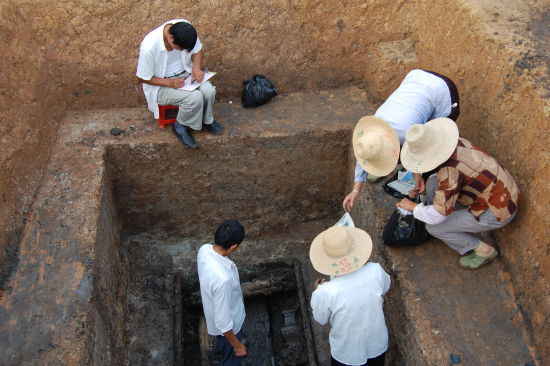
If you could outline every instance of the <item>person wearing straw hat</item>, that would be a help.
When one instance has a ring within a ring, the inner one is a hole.
[[[405,198],[398,202],[397,206],[413,212],[414,217],[425,222],[427,231],[464,256],[460,258],[459,264],[462,268],[474,270],[494,260],[499,254],[494,247],[478,239],[472,234],[500,228],[509,223],[516,216],[519,196],[519,190],[512,176],[492,157],[464,138],[459,137],[458,127],[451,119],[440,118],[421,125],[414,125],[407,131],[406,140],[401,151],[401,162],[407,170],[417,173],[436,171],[436,175],[430,176],[426,183],[427,205],[415,203]],[[415,194],[413,189],[409,194]]]
[[[331,276],[331,281],[319,280],[314,281],[311,305],[314,319],[322,325],[330,323],[331,327],[329,338],[331,357],[331,365],[383,365],[386,351],[388,347],[388,335],[383,312],[383,295],[390,289],[391,278],[378,263],[367,262],[372,252],[372,240],[365,231],[352,227],[334,226],[317,235],[311,245],[309,255],[313,267],[322,274]]]
[[[394,129],[387,122],[380,118],[373,116],[365,116],[359,120],[354,130],[352,140],[353,150],[357,160],[357,165],[361,171],[365,171],[378,176],[384,176],[392,172],[398,162],[399,156],[400,145],[398,137]],[[344,198],[343,206],[346,211],[350,211],[357,199],[363,183],[356,181],[353,190]]]
[[[403,144],[408,128],[416,124],[422,124],[439,117],[446,117],[456,121],[460,113],[458,89],[453,81],[447,77],[431,71],[417,69],[409,72],[400,85],[376,111],[374,116],[386,121],[394,129],[401,145]],[[368,165],[359,163],[364,158],[354,150],[357,161],[353,189],[344,199],[343,206],[346,211],[350,211],[359,197],[360,192],[365,182],[375,183],[390,172],[369,169]],[[419,175],[415,175],[415,179],[420,190],[424,188],[424,179]]]

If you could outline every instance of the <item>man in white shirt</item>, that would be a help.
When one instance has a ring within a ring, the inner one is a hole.
[[[191,76],[193,80],[202,81],[204,77],[204,72],[201,68],[202,52],[202,45],[193,26],[186,19],[174,19],[163,24],[146,35],[141,44],[136,75],[139,82],[143,84],[143,89],[148,105],[149,110],[153,112],[155,118],[159,119],[159,110],[158,105],[178,105],[179,109],[176,122],[172,124],[172,131],[186,147],[196,148],[197,144],[189,130],[200,130],[204,124],[207,130],[215,134],[223,134],[223,128],[214,119],[212,109],[215,99],[216,89],[208,80],[197,89],[190,91],[178,89],[184,86],[185,79]]]
[[[243,227],[238,221],[226,220],[216,229],[214,245],[205,244],[198,250],[197,263],[202,303],[208,334],[216,337],[219,349],[222,355],[222,366],[241,366],[241,357],[247,354],[246,346],[242,341],[241,329],[245,318],[245,311],[239,276],[236,265],[227,257],[237,250],[246,235]]]
[[[330,322],[331,328],[329,338],[331,357],[331,365],[384,365],[385,353],[388,347],[388,335],[383,312],[383,295],[390,289],[391,277],[376,263],[366,263],[372,251],[372,240],[366,232],[358,228],[335,226],[319,234],[313,241],[310,248],[310,259],[315,269],[320,273],[332,276],[330,281],[316,280],[313,286],[311,305],[314,319],[322,325]]]
[[[374,116],[386,121],[395,131],[402,145],[407,131],[412,125],[423,124],[438,117],[446,117],[456,121],[460,113],[458,90],[453,81],[447,77],[431,71],[417,69],[409,72],[400,85],[376,111]],[[354,185],[352,191],[344,198],[343,205],[345,211],[350,211],[359,197],[364,181],[375,182],[382,178],[375,173],[366,171],[365,166],[361,164],[361,158],[356,156],[357,162],[355,169]],[[423,185],[424,181],[415,176],[419,185]]]

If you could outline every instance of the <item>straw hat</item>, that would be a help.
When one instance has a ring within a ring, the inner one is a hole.
[[[309,256],[313,267],[319,272],[326,275],[342,275],[350,273],[358,269],[365,264],[372,252],[372,241],[369,235],[364,231],[360,229],[352,227],[334,226],[318,234],[311,244]]]
[[[410,127],[406,134],[406,139],[401,151],[401,163],[407,170],[416,173],[423,173],[432,170],[443,163],[450,158],[457,146],[459,135],[457,124],[453,120],[446,118],[438,118],[423,124],[416,124]]]
[[[400,145],[398,137],[395,131],[388,123],[381,119],[373,116],[365,116],[359,120],[354,130],[353,137],[353,150],[358,163],[367,173],[380,177],[385,176],[391,172],[396,166],[399,156],[399,151]]]

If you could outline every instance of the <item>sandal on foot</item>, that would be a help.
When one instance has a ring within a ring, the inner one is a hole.
[[[478,255],[474,252],[469,255],[461,257],[459,261],[460,268],[471,270],[476,270],[482,266],[491,262],[498,256],[498,253],[495,249],[494,253],[488,256],[484,257]]]

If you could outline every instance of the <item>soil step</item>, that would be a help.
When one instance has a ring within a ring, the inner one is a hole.
[[[458,268],[459,255],[436,238],[418,247],[398,248],[385,247],[382,243],[383,229],[398,200],[384,192],[382,188],[384,181],[376,184],[366,184],[358,205],[352,214],[358,227],[364,228],[373,236],[376,256],[392,274],[393,284],[387,300],[387,316],[393,342],[400,349],[393,349],[394,364],[413,365],[441,365],[456,364],[473,365],[524,365],[534,359],[529,346],[529,335],[514,297],[514,291],[509,275],[498,260],[476,271],[469,271]]]
[[[259,212],[255,227],[265,231],[267,225],[259,223],[278,198],[290,196],[284,192],[296,189],[302,196],[305,189],[290,183],[294,179],[314,179],[318,173],[325,181],[326,191],[333,192],[332,183],[318,166],[319,162],[345,170],[347,140],[348,132],[370,107],[363,89],[351,87],[313,93],[295,93],[279,96],[266,105],[251,109],[244,109],[237,103],[220,102],[215,105],[215,116],[226,128],[224,135],[213,135],[206,132],[196,133],[199,150],[185,149],[169,129],[160,129],[150,113],[143,108],[123,108],[69,112],[60,124],[59,133],[40,187],[30,211],[20,245],[17,265],[0,296],[0,333],[7,337],[0,337],[0,365],[43,364],[47,361],[56,364],[123,364],[125,359],[125,304],[123,300],[128,287],[127,274],[120,246],[122,235],[119,213],[124,197],[112,195],[117,183],[127,171],[117,168],[133,169],[140,181],[128,180],[133,189],[142,182],[135,197],[141,195],[143,206],[132,207],[140,214],[139,223],[145,225],[144,213],[147,209],[158,211],[174,204],[174,212],[182,212],[181,199],[177,193],[186,175],[191,176],[183,167],[197,173],[197,180],[218,183],[229,179],[221,175],[200,176],[206,169],[192,169],[193,164],[217,164],[221,161],[230,161],[236,171],[233,185],[218,185],[231,195],[242,194],[241,172],[249,170],[251,176],[263,175],[264,189],[259,194],[270,195],[255,207]],[[325,159],[317,160],[307,148],[320,139],[307,139],[312,135],[325,135],[327,144],[318,147],[330,151],[333,136],[339,136],[337,164],[329,153]],[[273,154],[293,153],[293,145],[300,146],[298,153],[287,159],[297,166],[291,173],[300,172],[291,177],[281,167],[281,158]],[[259,159],[251,148],[259,137],[268,137],[257,144],[272,144],[262,151],[274,163]],[[319,185],[310,184],[316,191],[309,195],[311,202],[302,199],[299,203],[306,207],[314,207],[314,194],[329,195],[319,191]],[[200,201],[201,215],[219,204],[210,198]],[[269,189],[276,178],[291,188],[277,187],[282,193]],[[285,209],[294,208],[296,201],[278,202]],[[282,220],[288,220],[282,209],[277,211]],[[261,186],[254,180],[247,188]],[[248,202],[240,198],[243,205],[250,209]],[[167,167],[164,175],[158,166]],[[338,192],[343,184],[335,185]],[[186,197],[191,195],[187,186]],[[205,184],[197,189],[204,191]]]

